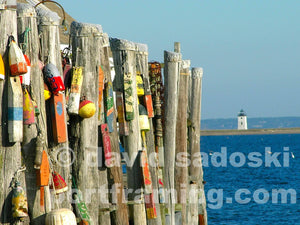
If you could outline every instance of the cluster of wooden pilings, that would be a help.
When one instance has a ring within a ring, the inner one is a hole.
[[[59,31],[61,22],[55,13],[49,11],[42,5],[37,7],[27,4],[18,4],[17,7],[4,5],[0,11],[0,50],[5,66],[5,79],[0,82],[0,112],[1,122],[0,137],[0,224],[74,224],[61,220],[46,222],[46,217],[55,210],[68,209],[74,212],[78,224],[117,224],[154,225],[207,224],[206,211],[200,150],[200,128],[202,68],[190,68],[190,60],[183,60],[180,51],[180,43],[175,43],[174,52],[164,51],[164,63],[148,62],[148,45],[115,38],[109,38],[100,25],[72,22],[70,29],[70,46],[64,53],[60,49]],[[36,106],[34,124],[23,124],[22,130],[12,130],[21,133],[21,140],[11,141],[9,131],[9,106],[23,105],[23,97],[13,93],[21,93],[23,89],[28,90]],[[21,85],[18,76],[11,76],[8,60],[9,36],[13,37],[31,61],[31,83],[25,87]],[[45,100],[45,78],[42,67],[51,63],[57,67],[65,86],[65,91],[53,94],[49,100]],[[17,217],[12,214],[14,191],[11,186],[12,180],[17,180],[26,192],[28,209],[23,209],[29,217]],[[97,107],[93,117],[83,118],[71,110],[71,102],[81,100],[71,95],[72,91]],[[54,171],[64,179],[68,187],[68,191],[58,194],[53,186]],[[41,169],[42,165],[36,166],[43,151],[50,175],[45,185],[37,182],[46,172]],[[125,185],[123,181],[121,162],[120,145],[124,148],[123,160],[127,165]],[[113,56],[115,75],[113,81],[109,62],[110,50]],[[80,70],[82,77],[74,74]]]

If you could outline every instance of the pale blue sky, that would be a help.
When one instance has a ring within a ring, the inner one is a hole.
[[[149,48],[149,60],[163,61],[163,50],[173,51],[173,42],[180,41],[184,59],[190,59],[193,67],[203,67],[204,71],[203,84],[202,118],[229,118],[236,117],[238,111],[243,108],[250,117],[300,116],[300,25],[300,0],[250,0],[246,1],[238,0],[154,0],[150,1],[142,0],[88,0],[59,1],[68,13],[81,22],[101,24],[104,31],[111,36],[147,44]]]

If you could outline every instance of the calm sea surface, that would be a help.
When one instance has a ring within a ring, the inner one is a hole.
[[[229,136],[205,136],[201,137],[201,151],[207,155],[207,160],[203,158],[204,170],[205,189],[207,201],[208,223],[211,225],[259,225],[300,225],[300,134],[285,134],[283,135],[251,135]],[[282,193],[288,193],[286,198]],[[277,191],[281,189],[281,195]],[[287,203],[283,203],[286,199]]]

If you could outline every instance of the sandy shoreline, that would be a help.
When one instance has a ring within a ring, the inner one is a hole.
[[[300,127],[298,128],[283,128],[261,129],[257,129],[239,130],[201,130],[201,136],[211,136],[230,135],[252,135],[271,134],[300,134]]]

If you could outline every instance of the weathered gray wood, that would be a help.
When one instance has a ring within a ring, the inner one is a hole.
[[[177,107],[178,99],[177,101],[178,91],[177,91],[179,72],[180,68],[179,67],[181,59],[181,54],[172,52],[164,51],[164,61],[165,65],[164,70],[165,93],[164,112],[164,149],[165,153],[164,156],[165,160],[164,175],[166,194],[166,205],[167,217],[171,217],[166,220],[166,224],[175,225],[175,203],[176,201],[174,180],[175,160],[176,131]],[[170,221],[170,223],[167,222]]]
[[[70,117],[71,134],[70,137],[72,138],[71,145],[75,153],[75,160],[73,166],[73,175],[80,191],[82,191],[84,200],[87,205],[89,212],[94,224],[110,224],[110,218],[109,213],[103,211],[102,209],[107,208],[107,196],[100,198],[99,187],[104,188],[104,190],[108,190],[107,183],[107,174],[106,170],[99,170],[97,158],[98,152],[98,118],[96,113],[93,117],[84,119],[79,119],[78,116],[74,116]],[[73,63],[77,58],[78,66],[83,66],[83,79],[81,95],[93,102],[97,105],[98,99],[98,68],[100,64],[101,37],[102,29],[100,25],[85,24],[76,22],[72,22],[71,27],[72,49],[80,48],[80,51],[73,51]]]
[[[35,119],[38,126],[43,136],[47,137],[47,133],[46,116],[44,94],[44,83],[41,71],[39,67],[39,61],[38,57],[40,48],[37,25],[37,17],[34,8],[26,4],[18,4],[18,34],[26,55],[28,56],[31,62],[31,91],[33,99],[37,104],[40,114]],[[24,161],[27,168],[26,174],[27,192],[29,210],[31,213],[31,222],[34,224],[43,224],[45,213],[40,207],[40,190],[36,183],[36,171],[34,168],[34,162],[36,153],[35,151],[37,132],[37,126],[33,125],[24,125],[23,129],[24,131],[24,136],[22,145],[22,149],[24,156]],[[45,188],[46,195],[50,195],[49,188]],[[25,32],[28,27],[30,30],[27,34],[27,40],[25,36]],[[50,206],[52,203],[46,200],[45,205]],[[50,207],[46,207],[46,212],[51,210]],[[47,146],[46,138],[44,139]]]
[[[139,123],[138,119],[139,115],[137,99],[136,80],[136,57],[135,53],[136,47],[135,43],[126,40],[116,39],[110,39],[110,43],[113,55],[114,61],[115,70],[116,74],[114,84],[114,91],[124,91],[124,74],[132,74],[132,88],[133,104],[134,116],[133,120],[129,121],[129,135],[124,138],[125,150],[129,158],[132,162],[132,166],[127,164],[127,182],[129,191],[128,200],[133,204],[129,206],[132,209],[133,215],[132,219],[135,225],[141,225],[146,224],[146,220],[144,204],[140,203],[142,201],[142,197],[140,193],[142,183],[141,179],[142,177],[141,173],[140,164],[139,150],[141,150],[141,140]]]
[[[11,190],[9,187],[15,171],[21,166],[21,151],[20,142],[12,143],[8,143],[8,122],[7,118],[8,94],[8,85],[7,81],[9,78],[10,72],[8,62],[8,53],[7,49],[8,39],[9,35],[13,35],[17,42],[17,17],[16,10],[6,9],[8,10],[0,10],[0,25],[1,29],[0,36],[0,53],[3,57],[5,67],[6,77],[4,81],[0,81],[0,113],[1,123],[0,135],[1,139],[0,144],[0,224],[9,224],[12,222],[11,205]],[[20,180],[21,184],[25,189],[25,184],[24,173],[20,173]]]
[[[183,225],[187,224],[186,206],[187,202],[188,174],[188,168],[187,145],[187,117],[188,95],[188,83],[190,75],[190,60],[183,60],[181,63],[180,76],[179,76],[178,99],[177,121],[176,130],[176,155],[175,178],[175,187],[176,187],[178,203],[181,204],[182,214],[182,223]]]
[[[152,182],[152,186],[153,190],[158,190],[158,183],[157,168],[156,163],[153,157],[155,154],[155,145],[154,132],[153,127],[152,118],[149,118],[150,128],[150,129],[146,134],[147,152],[149,164],[149,168],[151,175]],[[148,49],[147,45],[143,44],[137,44],[136,61],[137,71],[138,71],[142,74],[144,78],[149,80],[148,61]],[[147,220],[147,224],[149,225],[153,225],[157,224],[158,225],[162,224],[161,220],[160,207],[158,197],[158,191],[154,192],[154,198],[156,203],[155,205],[157,214],[157,218],[153,219]]]
[[[190,123],[189,130],[189,152],[191,155],[191,164],[189,172],[190,180],[198,186],[200,193],[200,197],[204,200],[198,206],[198,210],[199,210],[198,214],[204,215],[205,220],[205,224],[207,224],[205,197],[203,193],[204,186],[203,185],[203,173],[201,161],[200,148],[200,131],[201,109],[201,98],[202,84],[203,68],[192,68],[192,71],[191,94],[190,106],[191,110],[189,119]]]
[[[198,193],[199,193],[198,189],[198,185],[193,183],[189,185],[188,205],[187,220],[187,224],[192,225],[198,225],[198,197],[199,199]]]
[[[56,13],[50,11],[41,10],[39,6],[36,9],[38,16],[38,25],[42,56],[42,60],[45,64],[50,63],[54,64],[60,72],[61,78],[63,74],[62,71],[62,60],[60,51],[60,47],[59,26],[61,22],[59,18]],[[68,144],[68,139],[65,143],[57,144],[53,142],[52,132],[50,132],[52,128],[50,116],[51,110],[50,111],[49,100],[46,104],[47,112],[48,146],[48,152],[52,162],[52,169],[60,174],[64,178],[67,183],[68,187],[71,188],[70,170],[71,166],[71,153]],[[71,208],[70,201],[70,196],[64,194],[59,195],[59,200],[54,200],[57,202],[52,206],[63,208]],[[65,98],[63,94],[63,107],[65,107]],[[66,110],[64,110],[64,116],[66,122]],[[67,125],[65,131],[67,134]]]
[[[119,137],[117,128],[116,117],[116,113],[114,113],[113,126],[113,132],[109,133],[110,138],[111,142],[111,149],[114,155],[114,165],[108,169],[108,173],[109,189],[115,191],[116,195],[115,199],[111,198],[110,201],[112,204],[116,204],[116,210],[111,212],[111,223],[117,225],[128,225],[128,210],[127,205],[125,202],[125,197],[123,180],[121,164],[121,160],[119,142]],[[110,82],[112,81],[109,60],[109,39],[107,34],[103,34],[102,37],[101,62],[102,68],[107,81]],[[116,108],[114,104],[114,112],[116,112]]]

